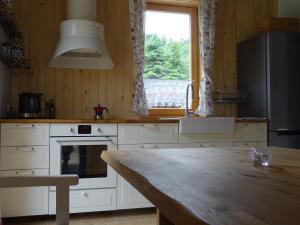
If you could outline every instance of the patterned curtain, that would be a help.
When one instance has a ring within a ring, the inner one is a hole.
[[[146,0],[129,0],[130,18],[131,38],[134,60],[136,68],[136,76],[135,93],[133,109],[134,112],[139,115],[148,115],[148,108],[145,91],[143,78],[144,66],[145,59],[144,54],[145,30],[145,20],[146,4]]]
[[[199,28],[200,34],[199,32],[201,65],[203,69],[204,73],[200,83],[199,98],[199,106],[195,113],[196,114],[202,116],[210,116],[214,115],[213,98],[213,85],[211,77],[210,77],[213,64],[214,53],[215,35],[215,30],[216,12],[218,0],[199,0]]]

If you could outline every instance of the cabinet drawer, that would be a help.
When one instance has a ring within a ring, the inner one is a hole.
[[[79,125],[77,124],[51,124],[50,127],[50,135],[51,137],[60,136],[116,136],[117,134],[117,124],[81,124],[84,125],[91,125],[91,134],[78,134],[78,129]]]
[[[1,147],[0,158],[0,169],[3,170],[26,169],[40,169],[45,168],[45,169],[49,168],[49,147],[47,146],[28,146],[24,147]]]
[[[78,190],[70,191],[70,213],[89,212],[98,211],[102,211],[115,210],[116,208],[116,189],[95,189],[91,190]],[[49,214],[55,214],[56,202],[56,192],[50,192],[49,197]]]
[[[22,146],[43,145],[49,145],[49,124],[21,124],[17,123],[19,124],[1,124],[1,146]]]
[[[2,217],[15,217],[26,216],[43,215],[48,214],[48,197],[49,187],[29,187],[27,188],[6,188],[0,189],[0,197]],[[29,170],[27,171],[10,171],[0,172],[0,176],[12,176],[37,175],[41,176],[48,175],[48,170]]]
[[[124,144],[157,143],[178,143],[178,124],[157,124],[140,123],[136,124],[119,124],[118,135],[118,143],[120,144]]]
[[[237,142],[236,144],[235,142],[235,147],[267,147],[267,142]]]
[[[266,123],[262,123],[256,124],[257,123],[251,124],[243,123],[239,123],[237,124],[236,133],[236,141],[239,142],[267,142],[267,125]]]

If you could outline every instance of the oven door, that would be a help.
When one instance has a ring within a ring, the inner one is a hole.
[[[73,189],[81,189],[104,188],[116,187],[117,177],[116,172],[101,159],[101,152],[108,150],[117,150],[117,141],[116,137],[58,137],[50,139],[50,175],[58,175],[75,174],[79,176],[79,184],[70,188]]]

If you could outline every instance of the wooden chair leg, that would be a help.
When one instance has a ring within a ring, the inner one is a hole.
[[[157,209],[157,225],[176,225],[173,223],[165,216]]]

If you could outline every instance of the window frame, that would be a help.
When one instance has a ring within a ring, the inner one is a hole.
[[[194,86],[194,98],[192,101],[192,111],[195,111],[198,106],[199,98],[199,74],[200,68],[199,57],[199,44],[198,29],[199,31],[198,24],[198,9],[195,7],[177,6],[161,4],[151,3],[147,3],[147,10],[159,11],[164,12],[169,12],[189,14],[191,18],[191,76]],[[183,116],[185,109],[167,108],[149,108],[149,116]]]

